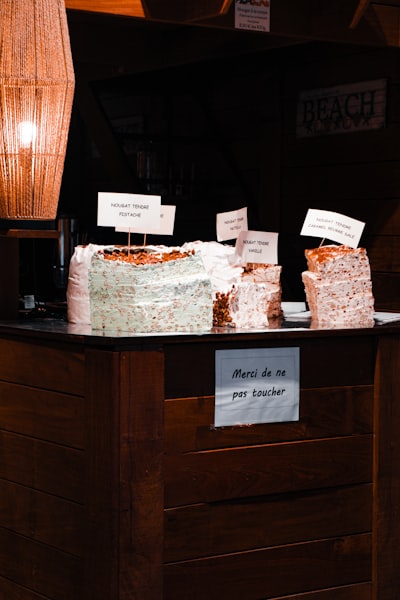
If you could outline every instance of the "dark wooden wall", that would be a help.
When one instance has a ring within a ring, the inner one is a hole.
[[[360,244],[367,248],[373,272],[373,284],[377,310],[400,310],[400,142],[399,49],[360,46],[320,42],[276,41],[276,47],[263,47],[264,36],[249,36],[248,32],[216,31],[200,28],[153,26],[111,19],[87,23],[84,30],[80,20],[71,22],[71,34],[77,78],[75,113],[60,207],[78,214],[94,241],[113,242],[111,230],[95,227],[97,192],[103,190],[136,192],[143,190],[143,182],[138,180],[135,149],[128,157],[121,148],[150,140],[157,149],[159,163],[164,165],[163,183],[154,192],[161,190],[163,202],[177,204],[176,237],[153,241],[164,243],[179,243],[193,239],[215,239],[215,213],[249,206],[249,228],[279,232],[279,260],[283,267],[283,295],[285,300],[299,300],[305,298],[300,273],[305,268],[304,248],[319,244],[319,240],[301,237],[300,230],[308,208],[332,210],[363,221],[366,225]],[[388,79],[386,127],[380,130],[297,139],[295,129],[298,95],[305,90],[355,83],[376,79]],[[123,139],[112,126],[112,119],[142,116],[147,124],[143,139]],[[93,46],[97,29],[99,41],[109,34],[109,53],[100,42]],[[189,173],[191,165],[195,166],[193,182]],[[184,185],[178,195],[176,182]]]
[[[373,273],[373,284],[377,308],[384,310],[400,310],[400,170],[400,112],[399,81],[400,55],[398,49],[379,49],[323,45],[311,46],[296,51],[286,63],[282,89],[282,136],[280,209],[281,213],[280,230],[288,243],[281,249],[293,282],[296,278],[300,265],[298,248],[313,241],[298,238],[299,228],[309,207],[335,211],[363,221],[366,225],[360,243],[367,248]],[[295,123],[297,99],[300,91],[372,80],[387,79],[386,127],[380,130],[323,136],[306,139],[296,138]]]
[[[261,229],[280,232],[279,260],[284,266],[283,276],[284,295],[288,299],[299,299],[303,292],[300,274],[305,269],[304,248],[319,244],[320,240],[301,237],[300,232],[308,207],[338,212],[366,223],[360,244],[367,248],[372,270],[376,307],[380,310],[400,310],[400,91],[399,86],[400,58],[399,49],[385,49],[318,43],[311,43],[248,56],[249,68],[245,68],[243,59],[234,79],[220,87],[214,98],[214,108],[222,130],[227,135],[244,179],[253,193],[258,225]],[[384,129],[307,138],[296,138],[296,112],[299,95],[302,91],[354,83],[387,78],[386,125]]]

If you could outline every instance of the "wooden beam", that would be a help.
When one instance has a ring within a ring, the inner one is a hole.
[[[65,0],[65,5],[67,9],[78,10],[82,11],[103,13],[135,17],[144,17],[145,15],[141,0]]]
[[[270,32],[256,35],[281,37],[283,39],[294,38],[305,41],[322,41],[384,47],[389,46],[400,47],[400,9],[399,0],[391,0],[395,5],[363,0],[363,14],[361,15],[360,0],[280,0],[273,5],[271,12]],[[234,10],[229,10],[226,15],[222,15],[217,19],[211,19],[201,23],[216,28],[235,28],[234,19]],[[355,20],[356,16],[358,20],[358,27],[349,27]]]
[[[380,37],[382,46],[400,47],[400,7],[397,5],[382,5],[372,2],[364,13],[364,17],[355,31],[358,31],[362,29],[374,31],[379,40]]]
[[[171,0],[167,3],[163,0],[65,0],[65,5],[67,9],[95,12],[135,17],[143,17],[173,21],[194,21],[199,19],[216,17],[221,14],[226,14],[231,6],[232,0],[208,0],[208,2],[189,2],[185,0]]]
[[[359,4],[355,12],[352,20],[350,24],[350,29],[354,29],[358,24],[363,15],[368,7],[370,3],[370,0],[359,0]]]
[[[146,17],[158,20],[177,22],[194,22],[209,18],[215,18],[227,12],[231,4],[231,0],[168,0],[168,3],[164,0],[142,0],[143,9]]]
[[[269,33],[252,33],[266,39],[279,38],[286,40],[294,39],[306,41],[321,41],[380,46],[400,47],[400,7],[397,0],[392,0],[391,5],[372,0],[297,0],[279,0],[273,8]],[[178,6],[184,6],[184,0],[174,0],[166,5],[162,0],[157,0],[159,9],[165,11],[154,19],[148,17],[143,8],[148,4],[150,0],[143,0],[143,6],[141,0],[65,0],[66,8],[76,12],[101,13],[131,17],[139,17],[138,22],[168,22],[178,24],[190,23],[214,29],[229,29],[235,32],[235,3],[230,0],[215,0],[222,8],[218,17],[206,17],[203,5],[192,1],[196,13],[192,19],[178,18]]]

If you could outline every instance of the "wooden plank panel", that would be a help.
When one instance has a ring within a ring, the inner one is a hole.
[[[82,555],[83,509],[81,505],[64,500],[48,494],[44,494],[23,486],[0,480],[0,526],[19,534],[78,556]]]
[[[1,429],[78,448],[84,448],[84,407],[83,398],[14,384],[5,383],[0,381],[0,419]]]
[[[165,589],[164,600],[185,600],[189,597],[193,600],[220,600],[225,597],[234,600],[260,600],[260,598],[271,598],[281,595],[294,594],[354,583],[371,582],[371,534],[363,534],[346,537],[248,552],[172,564],[165,567]]]
[[[307,201],[310,207],[317,202],[316,207],[322,194],[329,201],[337,199],[364,199],[380,197],[384,200],[398,197],[400,186],[400,170],[393,167],[392,162],[376,163],[361,164],[329,164],[321,165],[317,170],[313,165],[303,166],[296,166],[292,168],[282,167],[282,200],[284,204],[294,198],[298,201]]]
[[[380,273],[374,272],[372,276],[373,291],[375,299],[375,306],[376,310],[386,311],[385,310],[400,312],[400,276],[397,272],[393,274],[389,273]]]
[[[301,167],[308,168],[312,165],[316,170],[325,166],[338,164],[351,165],[355,164],[366,167],[374,166],[375,162],[389,161],[393,164],[400,161],[400,149],[393,143],[397,136],[400,136],[400,125],[393,125],[383,130],[368,131],[334,135],[330,135],[311,138],[297,138],[292,134],[287,134],[283,140],[283,150],[282,161],[287,169]],[[290,111],[296,110],[294,104]],[[321,197],[322,202],[325,197]]]
[[[396,236],[368,236],[365,238],[365,242],[368,252],[371,268],[374,271],[388,272],[395,273],[400,273],[400,235]]]
[[[55,549],[29,540],[4,529],[0,528],[0,576],[32,590],[52,600],[83,600],[82,589],[82,564],[78,559]]]
[[[85,535],[82,541],[85,559],[84,582],[82,596],[85,600],[119,600],[119,554],[118,550],[119,522],[119,401],[119,353],[103,351],[89,348],[85,353],[85,363],[87,368],[86,385],[87,457],[85,463]]]
[[[120,528],[119,532],[120,580],[119,600],[129,600],[136,598],[143,600],[152,600],[163,597],[162,567],[163,561],[163,527],[164,489],[162,472],[163,440],[164,359],[161,351],[154,350],[145,352],[124,352],[121,357],[120,455]]]
[[[387,273],[372,272],[373,291],[375,302],[375,310],[377,311],[400,312],[400,275],[396,273],[395,274]]]
[[[229,503],[201,504],[165,510],[165,543],[164,558],[165,562],[173,562],[213,555],[225,554],[247,550],[335,537],[340,537],[355,533],[370,532],[372,528],[372,484],[363,485],[320,491],[310,494],[293,494],[289,496],[274,496],[267,498]]]
[[[2,368],[2,380],[40,388],[59,391],[76,395],[84,395],[84,365],[82,352],[70,346],[66,349],[61,348],[54,344],[48,346],[37,343],[33,344],[11,340],[2,339],[0,343],[0,353]]]
[[[238,339],[234,342],[226,342],[223,347],[229,349],[271,347],[287,347],[295,345],[300,346],[300,379],[302,387],[309,388],[336,386],[371,385],[374,366],[374,343],[365,336],[358,337],[354,335],[345,339],[332,337],[327,345],[325,338],[311,339],[304,339],[296,343],[278,340],[271,340],[266,336],[259,336],[250,342],[242,342]],[[178,398],[213,395],[215,391],[215,351],[223,346],[215,342],[206,343],[165,346],[165,398]]]
[[[300,380],[302,388],[311,388],[335,386],[366,385],[373,383],[373,372],[375,360],[375,352],[374,339],[364,336],[358,337],[354,331],[351,337],[330,339],[328,344],[325,338],[303,340],[300,345]]]
[[[170,507],[202,502],[210,502],[280,493],[314,489],[370,482],[372,478],[372,440],[370,435],[346,437],[285,444],[275,444],[236,449],[231,449],[166,456],[164,461],[165,481],[165,506]]]
[[[271,598],[268,600],[372,600],[372,586],[370,582],[341,587],[336,587],[325,590],[287,596],[275,598]]]
[[[83,502],[83,453],[78,450],[68,448],[22,436],[0,431],[0,446],[3,450],[0,454],[0,478],[15,482],[45,492],[53,494],[79,502]]]
[[[381,200],[373,200],[366,203],[365,212],[362,212],[361,206],[365,203],[362,202],[360,207],[355,207],[357,214],[361,215],[360,220],[363,220],[366,224],[366,232],[369,236],[370,234],[389,235],[399,235],[400,229],[400,202],[398,198],[383,201]],[[370,218],[372,214],[374,218]]]
[[[7,600],[48,600],[48,598],[31,590],[22,587],[12,582],[5,579],[0,576],[0,598]]]
[[[259,424],[251,426],[214,428],[214,397],[190,398],[167,400],[165,404],[165,444],[164,448],[166,453],[183,452],[244,445],[246,446],[271,442],[349,435],[356,433],[367,433],[372,431],[373,386],[365,386],[350,388],[323,388],[312,390],[300,390],[300,417],[298,422]]]
[[[391,123],[396,117],[396,102],[399,91],[396,75],[399,65],[399,59],[398,50],[391,48],[376,48],[364,46],[356,46],[348,44],[321,44],[315,43],[309,44],[297,45],[295,52],[291,51],[286,54],[288,58],[284,64],[282,98],[286,117],[293,116],[299,93],[301,91],[332,87],[352,83],[387,78],[391,100],[393,95],[394,106],[388,103],[387,108]],[[295,132],[295,121],[291,118],[285,118],[285,132],[290,133]],[[369,151],[374,152],[373,147]]]
[[[379,342],[376,373],[376,397],[375,428],[374,445],[376,490],[374,512],[374,527],[376,543],[374,557],[374,592],[378,600],[395,600],[400,589],[400,571],[398,567],[400,563],[400,521],[398,517],[400,513],[400,442],[398,425],[400,421],[400,408],[398,387],[400,368],[400,337],[398,336],[382,337]]]

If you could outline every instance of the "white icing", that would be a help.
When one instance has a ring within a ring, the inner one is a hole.
[[[215,242],[196,241],[184,244],[180,249],[161,246],[147,246],[146,250],[155,252],[194,251],[194,255],[187,258],[154,264],[138,265],[124,261],[105,260],[103,254],[104,246],[91,245],[77,248],[71,261],[70,276],[71,280],[68,293],[68,318],[71,322],[92,324],[93,328],[129,332],[202,331],[210,329],[212,322],[212,307],[219,293],[227,294],[230,319],[227,325],[245,329],[262,329],[268,326],[268,317],[278,317],[281,313],[281,294],[280,279],[281,267],[277,265],[255,265],[253,271],[245,272],[243,264],[238,263],[234,247]]]
[[[196,241],[183,244],[182,250],[194,250],[200,254],[203,261],[204,267],[211,281],[212,289],[213,293],[220,292],[226,293],[231,289],[233,285],[239,281],[243,273],[243,266],[235,262],[236,255],[234,247],[216,242],[208,242]]]
[[[93,329],[98,329],[133,332],[198,331],[210,330],[212,324],[212,304],[211,283],[205,271],[199,255],[193,255],[175,260],[153,264],[139,265],[122,261],[107,260],[100,254],[95,254],[92,259],[89,274],[89,285],[91,308],[91,321]]]
[[[227,294],[226,322],[222,322],[218,319],[218,324],[245,329],[262,329],[269,326],[268,317],[273,318],[281,315],[281,288],[280,283],[281,265],[257,265],[249,272],[245,272],[245,265],[240,263],[234,247],[215,242],[205,242],[197,241],[185,244],[183,248],[194,249],[201,254],[205,269],[211,280],[214,303],[218,304],[218,294]]]

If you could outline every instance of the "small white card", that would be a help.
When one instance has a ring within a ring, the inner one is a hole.
[[[216,427],[225,426],[291,421],[299,421],[299,404],[300,392],[299,371],[300,351],[297,346],[287,348],[266,348],[223,350],[217,350],[215,356],[216,378],[214,423]]]
[[[306,216],[301,232],[302,236],[311,236],[330,240],[353,248],[357,248],[365,225],[365,223],[335,212],[313,209],[309,209]]]
[[[235,29],[244,29],[253,31],[266,32],[270,32],[270,0],[260,0],[256,1],[240,0],[235,0]]]
[[[247,212],[247,207],[230,212],[218,213],[216,217],[217,240],[218,242],[234,239],[238,237],[241,231],[245,231],[248,229]]]
[[[162,205],[160,211],[160,228],[150,228],[145,231],[147,232],[139,231],[135,228],[116,227],[116,231],[120,232],[143,233],[155,235],[173,235],[175,218],[176,209],[176,205]]]
[[[108,227],[122,227],[142,233],[147,233],[150,228],[160,227],[160,217],[161,197],[153,195],[119,193],[99,192],[98,197],[98,206],[97,225]]]
[[[239,236],[236,243],[236,254],[244,261],[250,263],[273,264],[278,264],[278,233],[272,232],[250,231],[242,231]]]

